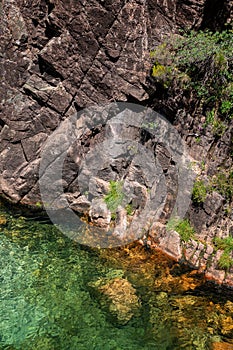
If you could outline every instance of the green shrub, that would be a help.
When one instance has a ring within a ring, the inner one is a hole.
[[[231,201],[233,197],[233,171],[231,168],[229,171],[223,170],[221,171],[213,177],[210,184],[213,191],[214,190],[215,190],[221,194],[226,200]]]
[[[204,182],[205,181],[200,180],[196,180],[194,184],[192,194],[192,198],[195,203],[199,204],[204,202],[206,198],[207,194],[207,188]]]
[[[125,208],[126,209],[127,215],[132,215],[134,210],[133,211],[133,207],[132,204],[127,204]]]
[[[109,210],[111,211],[113,217],[114,215],[115,214],[118,207],[118,206],[122,204],[124,199],[123,186],[123,182],[110,180],[110,187],[109,191],[105,197],[104,198],[105,203],[106,203]]]
[[[112,220],[116,220],[116,213],[118,206],[122,206],[124,203],[126,212],[129,216],[133,215],[134,210],[132,204],[130,203],[126,204],[125,201],[125,196],[123,192],[123,182],[121,181],[116,181],[110,180],[110,188],[107,194],[105,195],[104,200],[108,208],[111,212],[111,216]]]
[[[231,236],[225,238],[221,238],[217,237],[214,239],[214,243],[217,249],[219,249],[223,250],[227,252],[231,252],[233,249],[233,237],[229,237]]]
[[[208,113],[212,113],[213,132],[217,135],[221,135],[225,130],[225,125],[219,122],[219,118],[224,120],[233,118],[233,58],[232,54],[233,40],[233,32],[231,29],[220,32],[201,31],[197,32],[193,31],[182,36],[176,36],[170,37],[161,45],[156,48],[151,54],[155,62],[152,71],[152,75],[157,82],[162,84],[164,88],[169,89],[173,81],[183,89],[187,89],[191,92],[189,96],[194,95],[199,99],[199,103],[208,120]]]
[[[219,260],[218,264],[220,268],[225,269],[227,270],[233,266],[233,259],[230,257],[229,253],[228,253],[224,251],[221,256]]]
[[[228,100],[224,100],[226,101],[222,101],[221,105],[220,110],[223,114],[229,114],[233,109],[233,102]],[[230,116],[232,119],[232,114]]]
[[[194,182],[192,193],[192,198],[193,202],[199,204],[204,202],[208,193],[215,191],[222,195],[229,204],[232,201],[233,197],[233,169],[231,168],[227,170],[222,169],[210,179],[209,179],[207,184],[202,180],[198,180]]]
[[[232,265],[233,267],[233,260],[230,255],[233,250],[233,237],[229,237],[231,236],[224,238],[215,237],[214,242],[216,249],[224,250],[220,258],[218,263],[220,268],[225,269],[229,269]]]
[[[168,230],[174,230],[179,233],[180,236],[183,241],[186,242],[195,236],[195,231],[193,227],[190,224],[188,219],[184,219],[182,220],[178,218],[171,218],[168,222],[166,226]]]

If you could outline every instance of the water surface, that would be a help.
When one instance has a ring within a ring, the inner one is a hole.
[[[220,343],[233,344],[233,306],[230,293],[224,295],[204,286],[202,277],[175,264],[159,253],[134,244],[120,249],[93,250],[73,242],[63,235],[53,226],[48,223],[10,213],[1,205],[0,210],[0,284],[1,288],[0,305],[0,350],[143,350],[210,349]]]

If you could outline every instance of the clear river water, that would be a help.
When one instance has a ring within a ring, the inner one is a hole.
[[[173,262],[160,253],[135,244],[123,248],[107,249],[91,249],[71,241],[45,220],[38,220],[34,217],[25,217],[0,205],[0,265],[0,350],[168,350],[193,349],[197,350],[210,349],[233,349],[233,305],[231,292],[224,292],[206,284],[203,277],[188,269]]]

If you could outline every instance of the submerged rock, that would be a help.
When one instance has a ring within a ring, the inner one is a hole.
[[[227,316],[221,315],[222,317],[220,321],[221,329],[221,333],[225,335],[233,335],[233,320],[231,316]]]
[[[3,226],[7,224],[7,219],[4,215],[0,215],[0,226]]]
[[[233,302],[232,302],[229,300],[225,303],[224,308],[225,310],[231,312],[233,316]]]
[[[211,350],[233,350],[233,344],[231,344],[224,342],[214,342],[212,345],[212,346]]]
[[[107,309],[111,316],[114,322],[121,325],[124,325],[130,321],[133,316],[137,313],[141,305],[138,297],[136,294],[136,290],[128,280],[119,276],[108,281],[105,279],[89,284],[100,294],[100,302],[103,307]]]

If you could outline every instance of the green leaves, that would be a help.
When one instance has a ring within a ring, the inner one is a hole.
[[[118,206],[122,204],[124,198],[123,187],[123,183],[120,181],[116,181],[110,180],[110,189],[108,193],[104,198],[105,203],[106,203],[109,210],[114,214],[115,214],[118,207]]]
[[[166,226],[167,229],[170,230],[174,230],[179,233],[180,236],[183,241],[186,242],[188,241],[195,236],[195,231],[193,227],[190,224],[188,219],[182,219],[184,220],[177,218],[171,218],[168,222]]]
[[[217,249],[221,249],[226,251],[229,252],[233,251],[233,237],[229,237],[231,236],[224,238],[222,238],[216,237],[214,241],[215,245],[216,245]]]
[[[192,198],[195,203],[199,204],[204,202],[206,198],[207,194],[207,188],[204,182],[205,181],[199,180],[195,182],[193,187]]]
[[[221,256],[219,260],[219,264],[218,262],[220,268],[228,270],[232,265],[233,267],[233,259],[228,255],[230,254],[224,251]]]
[[[169,91],[174,88],[175,91],[177,86],[184,90],[189,90],[191,96],[195,96],[203,110],[203,114],[206,114],[213,110],[216,117],[216,127],[212,129],[215,136],[220,136],[225,130],[222,124],[218,125],[218,119],[223,120],[232,118],[233,114],[233,54],[232,50],[233,44],[233,30],[227,30],[222,32],[199,31],[199,32],[192,31],[182,36],[174,36],[170,37],[162,44],[157,47],[151,54],[155,61],[152,71],[152,75],[157,83],[161,84],[163,88]]]
[[[211,185],[212,189],[217,191],[218,192],[223,196],[224,196],[226,200],[231,201],[233,197],[233,171],[231,168],[228,172],[223,170],[224,171],[221,171],[213,177],[211,181]]]
[[[230,255],[233,250],[233,237],[229,237],[231,236],[224,238],[215,237],[214,242],[216,249],[224,250],[220,258],[218,263],[220,268],[225,269],[229,269],[232,265],[233,267],[233,260]]]

